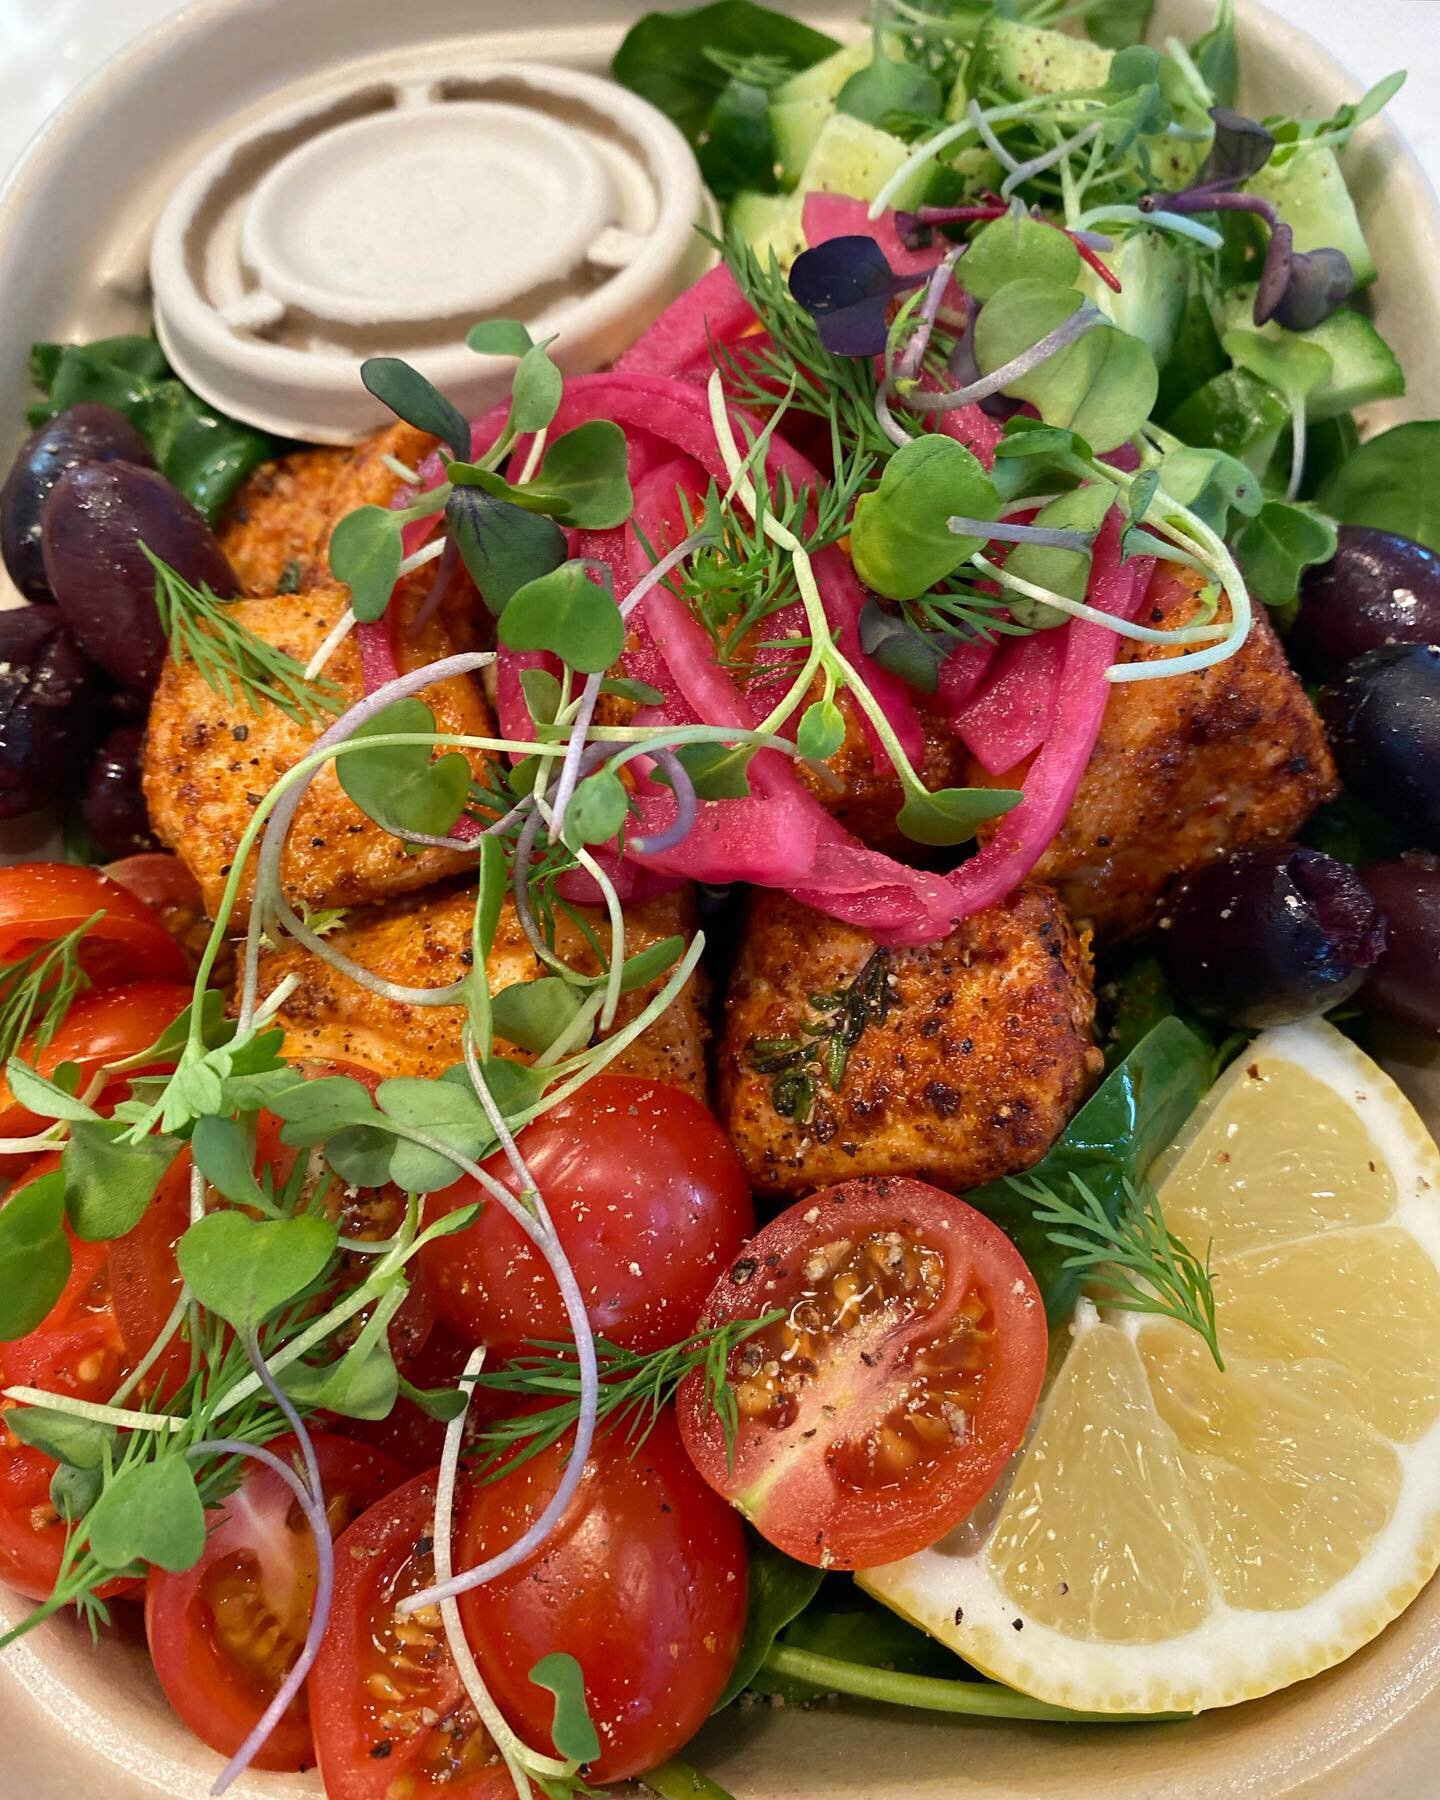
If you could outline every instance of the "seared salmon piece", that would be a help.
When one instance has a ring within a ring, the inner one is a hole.
[[[183,859],[201,886],[207,912],[214,915],[243,833],[266,792],[309,749],[324,727],[299,724],[268,703],[256,713],[242,696],[231,702],[210,687],[193,664],[167,661],[150,710],[143,763],[144,791],[155,833]],[[343,794],[331,763],[316,775],[295,817],[282,866],[282,881],[289,900],[316,908],[370,903],[425,886],[470,864],[469,855],[429,848],[415,854],[369,819]],[[330,588],[236,602],[232,614],[250,630],[305,665],[347,608],[346,589]],[[398,662],[405,671],[476,646],[472,608],[462,599],[447,602],[412,638],[406,626],[426,597],[425,570],[411,577],[392,606]],[[495,733],[479,681],[465,676],[422,691],[442,732],[493,737]],[[359,653],[352,633],[323,670],[349,705],[363,695]],[[235,923],[244,922],[254,881],[251,859]],[[484,777],[484,753],[467,753],[478,777]]]
[[[1336,772],[1320,720],[1286,659],[1263,606],[1259,606],[1247,643],[1229,660],[1193,674],[1114,686],[1091,760],[1061,830],[1033,873],[1054,885],[1074,918],[1091,923],[1102,942],[1132,937],[1153,925],[1171,881],[1242,848],[1291,839],[1314,810],[1338,791]],[[1166,568],[1152,586],[1144,622],[1182,627],[1200,613],[1198,574]],[[1177,650],[1128,642],[1121,660],[1155,662],[1181,653]]]
[[[1027,884],[1000,905],[967,920],[941,942],[920,948],[878,950],[867,933],[808,910],[779,892],[755,891],[727,1005],[718,1061],[720,1115],[754,1185],[773,1195],[799,1195],[856,1176],[916,1175],[958,1192],[1030,1166],[1044,1154],[1079,1105],[1103,1061],[1092,1040],[1094,997],[1088,951],[1051,889]]]
[[[436,446],[435,438],[399,422],[354,448],[304,449],[257,468],[238,491],[218,532],[219,541],[246,594],[260,596],[297,592],[331,585],[327,556],[330,535],[339,519],[362,504],[388,505],[405,483],[383,459],[389,455],[413,470]]]
[[[279,1012],[286,1058],[352,1062],[382,1074],[434,1077],[461,1059],[464,1010],[457,1006],[413,1006],[377,996],[299,946],[288,945],[262,959],[260,989],[263,997],[291,973],[301,979]],[[475,890],[470,883],[452,884],[381,907],[354,912],[326,941],[363,967],[410,987],[442,987],[462,978],[469,965]],[[609,1068],[672,1084],[707,1099],[704,994],[695,976],[676,1000]],[[688,890],[678,890],[625,908],[627,956],[669,937],[694,932],[694,901]],[[533,952],[507,897],[488,967],[492,993],[548,973]],[[584,934],[560,908],[556,914],[557,952],[573,966],[598,973],[598,962]],[[634,1019],[664,983],[665,977],[623,998],[616,1029]],[[609,941],[608,921],[602,908],[575,907],[602,946]],[[500,1052],[529,1062],[529,1055],[501,1043]]]

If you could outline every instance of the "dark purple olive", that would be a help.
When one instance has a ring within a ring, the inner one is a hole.
[[[1391,643],[1440,643],[1440,556],[1424,545],[1395,534],[1366,527],[1341,526],[1336,554],[1331,561],[1308,572],[1301,585],[1301,605],[1286,647],[1302,672],[1318,680],[1333,676],[1366,651]]]
[[[42,514],[48,495],[64,473],[85,461],[106,462],[118,460],[149,468],[154,464],[145,441],[122,412],[100,403],[83,403],[66,409],[42,425],[22,446],[0,492],[0,556],[19,591],[30,601],[45,602],[53,598],[44,568],[42,545]]]
[[[1396,644],[1370,650],[1348,665],[1338,680],[1321,691],[1320,704],[1342,779],[1357,795],[1400,830],[1413,845],[1440,852],[1440,645]]]
[[[1440,1034],[1440,859],[1426,852],[1409,852],[1399,858],[1366,866],[1360,872],[1364,883],[1387,916],[1387,947],[1357,995],[1361,1006],[1425,1032]]]
[[[44,568],[56,601],[79,645],[124,687],[148,693],[158,677],[167,646],[154,603],[156,572],[141,548],[142,543],[193,585],[207,584],[221,598],[235,595],[240,587],[210,528],[201,515],[157,472],[117,462],[81,464],[60,478],[46,502],[43,521]]]
[[[1173,982],[1196,1009],[1236,1025],[1260,1029],[1324,1012],[1354,992],[1385,949],[1385,923],[1380,909],[1352,868],[1313,849],[1284,845],[1241,853],[1188,877],[1177,889],[1162,920],[1161,946]]]
[[[80,810],[82,825],[104,862],[160,848],[151,830],[141,783],[142,728],[126,724],[113,731],[94,758]]]
[[[11,818],[53,802],[73,786],[95,739],[106,687],[102,674],[82,655],[54,608],[16,608],[0,611],[0,818]]]

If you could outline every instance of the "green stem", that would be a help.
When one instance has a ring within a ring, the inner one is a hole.
[[[1073,1711],[988,1681],[967,1681],[912,1675],[845,1662],[825,1655],[777,1644],[772,1647],[761,1666],[770,1675],[806,1682],[820,1689],[917,1709],[979,1717],[1061,1723],[1121,1723],[1185,1717],[1179,1714],[1113,1714]]]
[[[671,1758],[665,1763],[639,1776],[639,1783],[662,1800],[733,1800],[729,1793],[690,1765],[677,1758]]]

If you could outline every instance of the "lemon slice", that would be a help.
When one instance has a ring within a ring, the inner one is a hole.
[[[858,1576],[865,1588],[997,1679],[1050,1701],[1090,1711],[1193,1711],[1261,1696],[1337,1663],[1382,1631],[1440,1566],[1440,1153],[1426,1128],[1388,1076],[1330,1026],[1315,1021],[1267,1032],[1220,1079],[1156,1174],[1167,1223],[1193,1249],[1210,1244],[1224,1374],[1196,1334],[1168,1321],[1082,1306],[1026,1447],[979,1515],[928,1551]]]

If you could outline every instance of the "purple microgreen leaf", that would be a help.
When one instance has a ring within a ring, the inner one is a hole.
[[[822,345],[836,356],[867,357],[882,354],[887,346],[887,307],[898,292],[917,283],[920,277],[896,277],[881,248],[869,236],[840,236],[801,253],[789,274],[792,297],[814,320]]]
[[[1195,186],[1204,187],[1225,183],[1236,184],[1249,180],[1263,168],[1274,150],[1276,141],[1272,133],[1257,121],[1227,107],[1217,106],[1209,110],[1215,126],[1215,135],[1209,154],[1196,179]]]
[[[1289,279],[1272,316],[1284,327],[1298,332],[1309,331],[1331,316],[1352,294],[1356,285],[1354,271],[1348,257],[1338,248],[1323,247],[1291,255]]]
[[[1263,325],[1274,316],[1283,299],[1289,283],[1294,257],[1292,228],[1280,220],[1272,224],[1270,238],[1254,302],[1253,316],[1256,326]]]

